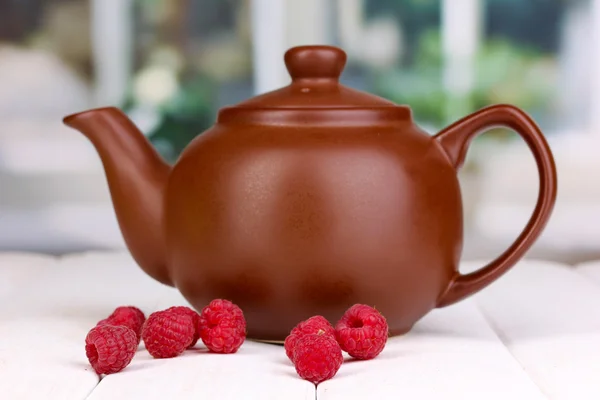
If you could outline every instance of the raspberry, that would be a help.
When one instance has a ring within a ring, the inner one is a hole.
[[[348,353],[352,357],[365,360],[374,358],[381,353],[387,341],[388,335],[388,325],[386,320],[381,313],[369,306],[360,304],[356,304],[349,308],[340,320],[336,325],[336,338],[342,349]]]
[[[191,343],[187,348],[191,348],[195,346],[199,338],[199,322],[200,318],[199,314],[195,311],[188,307],[182,306],[172,306],[164,311],[180,313],[188,315],[192,318],[194,329],[194,334],[193,339]]]
[[[93,369],[99,374],[109,374],[118,372],[124,369],[130,363],[134,356],[138,345],[137,337],[133,331],[129,328],[124,326],[101,325],[93,328],[88,332],[85,341],[85,347],[86,355]]]
[[[217,353],[236,353],[246,338],[246,322],[242,311],[238,306],[227,300],[217,299],[210,302],[208,306],[204,307],[200,315],[200,322],[199,324],[200,336],[203,342],[210,351]]]
[[[195,330],[192,317],[186,314],[163,310],[152,313],[148,318],[145,323],[142,330],[142,338],[149,353],[155,358],[171,358],[180,355],[190,344],[193,340]]]
[[[144,313],[136,307],[130,306],[122,306],[116,308],[110,316],[98,322],[97,326],[105,324],[119,326],[125,326],[133,330],[136,335],[139,344],[141,337],[141,332],[145,319]]]
[[[285,338],[284,347],[288,358],[293,361],[293,353],[298,339],[307,334],[315,334],[322,332],[334,337],[335,337],[335,330],[329,321],[322,316],[318,315],[301,322],[292,329],[289,335]]]
[[[322,332],[321,334],[306,334],[298,339],[294,353],[294,366],[299,376],[304,379],[316,384],[334,377],[339,369],[343,361],[342,351],[335,338]]]

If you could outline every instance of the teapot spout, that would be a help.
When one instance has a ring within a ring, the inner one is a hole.
[[[90,110],[70,115],[63,119],[64,124],[83,133],[91,142],[100,156],[105,172],[112,201],[121,232],[126,244],[134,259],[147,274],[162,283],[172,286],[166,263],[166,256],[163,220],[164,193],[171,167],[163,160],[148,140],[122,111],[113,107]]]

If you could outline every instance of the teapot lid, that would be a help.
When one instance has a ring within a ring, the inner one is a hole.
[[[289,85],[273,91],[256,96],[230,107],[220,109],[218,119],[218,123],[244,123],[266,125],[353,125],[381,125],[410,119],[410,109],[405,106],[400,106],[381,97],[347,87],[339,82],[339,78],[345,66],[347,57],[343,50],[334,46],[313,45],[293,47],[284,54],[284,61],[292,81]]]

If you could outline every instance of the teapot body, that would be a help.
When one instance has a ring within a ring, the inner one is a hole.
[[[243,308],[247,321],[249,338],[280,342],[299,321],[318,314],[335,323],[349,306],[359,302],[375,306],[388,320],[391,335],[408,331],[415,322],[432,309],[455,275],[462,247],[462,212],[460,191],[455,169],[438,143],[408,120],[392,126],[380,127],[320,127],[236,126],[217,124],[194,140],[183,153],[170,174],[165,195],[165,240],[170,279],[192,305],[199,309],[215,298],[227,298]]]
[[[483,289],[503,275],[521,259],[543,231],[553,211],[557,190],[556,168],[549,145],[535,122],[523,111],[511,105],[491,105],[461,119],[432,137],[414,125],[410,108],[340,84],[339,79],[346,61],[346,53],[332,46],[301,46],[288,50],[283,57],[292,81],[289,85],[220,110],[215,125],[191,142],[174,166],[168,165],[124,112],[112,107],[90,110],[64,117],[64,123],[87,136],[101,156],[119,225],[125,241],[135,261],[154,279],[177,288],[198,311],[214,298],[230,299],[242,308],[248,322],[248,338],[281,342],[295,325],[310,316],[322,315],[334,324],[352,304],[361,303],[376,307],[388,320],[391,335],[405,332],[432,308],[449,306]],[[463,225],[461,194],[456,173],[463,164],[470,142],[482,132],[500,126],[511,129],[524,139],[532,153],[539,172],[539,195],[529,222],[509,248],[488,264],[465,275],[457,270],[462,248]]]

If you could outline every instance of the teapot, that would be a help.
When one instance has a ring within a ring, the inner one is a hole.
[[[485,107],[431,136],[413,122],[411,108],[340,84],[339,79],[348,58],[343,50],[333,46],[315,45],[290,48],[283,57],[292,81],[289,85],[219,110],[215,124],[190,142],[173,165],[168,165],[126,115],[116,107],[98,108],[66,116],[62,122],[85,135],[94,146],[104,166],[115,214],[126,245],[134,260],[151,277],[178,290],[197,311],[214,298],[226,298],[241,306],[246,318],[248,339],[280,343],[297,323],[313,315],[322,315],[334,324],[348,307],[356,303],[372,305],[387,318],[390,336],[403,334],[432,309],[446,307],[475,294],[506,273],[525,254],[544,229],[553,211],[557,190],[556,168],[551,151],[537,124],[520,108],[502,104]],[[464,274],[458,270],[463,240],[462,198],[457,173],[462,166],[471,140],[485,130],[499,126],[511,128],[525,140],[535,159],[539,174],[539,194],[532,216],[514,243],[498,258],[478,270]]]

